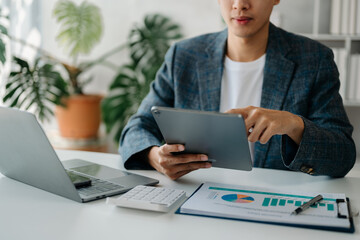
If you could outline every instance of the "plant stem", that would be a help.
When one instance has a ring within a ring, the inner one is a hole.
[[[22,44],[23,45],[31,48],[38,51],[41,55],[51,60],[55,61],[59,63],[63,63],[65,61],[62,61],[57,58],[56,58],[47,51],[34,45],[27,42],[21,39],[19,39],[10,35],[7,36],[10,38],[10,39]]]
[[[125,42],[127,43],[122,44],[117,47],[113,49],[112,49],[98,58],[85,64],[81,69],[81,71],[83,71],[97,64],[104,63],[103,65],[107,66],[113,69],[116,69],[117,67],[109,62],[105,63],[104,62],[107,58],[124,49],[129,46],[129,42]],[[10,39],[20,43],[25,46],[27,46],[38,51],[41,55],[51,60],[55,61],[59,63],[69,65],[65,63],[67,62],[61,60],[57,58],[52,55],[47,51],[23,40],[9,35]],[[76,66],[76,64],[77,56],[74,61],[74,66]]]
[[[108,67],[114,70],[115,71],[117,71],[119,67],[112,63],[108,61],[104,61],[106,60],[103,61],[98,63],[100,64]]]
[[[85,65],[82,69],[83,70],[84,70],[91,67],[96,64],[98,64],[104,62],[107,58],[124,49],[129,46],[129,42],[125,42],[127,43],[122,44],[117,47],[113,49],[112,49],[106,53],[99,57],[99,58],[92,61],[91,61]],[[107,64],[103,64],[108,66],[110,66]]]

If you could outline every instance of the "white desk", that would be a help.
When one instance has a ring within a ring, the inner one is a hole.
[[[17,239],[22,240],[38,240],[105,239],[164,239],[169,240],[182,239],[244,239],[248,240],[253,239],[317,239],[332,240],[360,239],[360,226],[359,217],[354,218],[356,232],[352,234],[273,225],[247,222],[181,215],[170,213],[161,213],[119,208],[105,204],[105,199],[82,204],[60,197],[1,176],[0,181],[0,240],[7,240]],[[203,182],[208,181],[266,187],[278,187],[279,189],[330,192],[341,192],[350,197],[353,208],[360,209],[360,169],[358,164],[345,179],[332,179],[325,177],[315,177],[300,173],[263,169],[255,169],[250,172],[237,171],[214,168],[196,171],[175,182],[154,171],[132,171],[140,174],[159,179],[161,186],[182,189],[189,195]],[[74,158],[80,158],[117,168],[122,168],[119,155],[73,151],[58,151],[59,157],[63,160]]]

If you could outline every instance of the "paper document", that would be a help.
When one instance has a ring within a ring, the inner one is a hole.
[[[308,201],[320,193],[313,193],[281,191],[272,189],[245,186],[221,184],[206,182],[178,209],[179,213],[200,215],[245,220],[275,223],[289,225],[295,225],[324,228],[338,228],[349,229],[352,227],[349,218],[349,213],[348,206],[345,194],[341,194],[321,193],[324,199],[297,215],[291,214],[296,208]]]

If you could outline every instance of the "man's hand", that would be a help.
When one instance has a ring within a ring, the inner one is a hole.
[[[282,111],[266,109],[257,107],[249,106],[249,107],[238,109],[233,109],[226,112],[226,113],[237,114],[241,114],[244,119],[248,134],[248,141],[253,142],[259,141],[263,144],[267,143],[273,135],[288,135],[293,141],[299,145],[301,141],[304,129],[304,122],[300,117],[296,115],[286,111]]]
[[[202,168],[211,168],[211,163],[207,162],[208,158],[205,154],[185,154],[173,155],[172,153],[176,152],[180,152],[184,151],[185,147],[180,144],[172,144],[170,145],[166,144],[160,147],[155,146],[151,148],[148,154],[149,164],[153,167],[158,171],[167,175],[170,179],[174,180],[192,171]]]

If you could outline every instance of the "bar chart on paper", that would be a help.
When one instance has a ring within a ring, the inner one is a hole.
[[[272,213],[286,214],[290,213],[298,207],[310,200],[313,196],[306,195],[290,194],[269,192],[244,189],[222,188],[210,186],[209,189],[211,191],[207,198],[217,202],[217,204],[228,205],[234,204],[232,208],[243,208],[249,210],[255,210],[259,213],[262,212],[267,213],[274,212]],[[302,213],[302,215],[314,216],[313,215],[324,217],[333,217],[337,215],[336,203],[336,199],[332,198],[324,198],[322,201],[313,205],[307,210]]]
[[[289,198],[265,197],[262,202],[262,206],[265,207],[279,207],[277,208],[286,207],[293,207],[293,209],[295,209],[303,204],[305,204],[307,201],[303,199],[299,198]],[[330,216],[334,215],[335,211],[335,199],[329,199],[326,201],[322,201],[321,203],[317,203],[309,207],[314,209],[318,209],[317,213],[319,213],[319,209],[321,213],[324,213],[329,212]],[[311,209],[307,213],[311,214]]]

